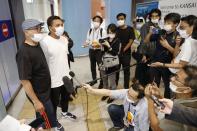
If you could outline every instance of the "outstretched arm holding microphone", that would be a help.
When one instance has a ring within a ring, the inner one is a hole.
[[[103,96],[111,96],[111,90],[105,89],[96,89],[92,88],[89,84],[83,84],[82,87],[86,89],[88,93],[95,94]]]

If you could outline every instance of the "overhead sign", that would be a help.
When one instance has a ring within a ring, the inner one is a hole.
[[[158,2],[156,1],[154,2],[148,2],[140,3],[136,5],[136,16],[142,17],[146,18],[149,12],[153,9],[159,8],[158,7]]]
[[[11,20],[0,20],[0,42],[2,42],[11,38],[14,37],[13,28],[12,29],[12,24]]]
[[[161,10],[162,14],[162,18],[169,13],[176,12],[174,13],[178,13],[182,16],[192,15],[196,15],[197,13],[197,0],[172,0],[174,1],[170,0],[160,0],[159,3],[159,9]]]

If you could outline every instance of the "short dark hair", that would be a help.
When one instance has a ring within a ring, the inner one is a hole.
[[[116,16],[117,20],[120,16],[123,16],[126,20],[126,14],[124,13],[120,13]]]
[[[176,13],[171,13],[167,14],[164,18],[165,23],[167,21],[171,21],[175,24],[179,24],[180,22],[181,17],[180,14]]]
[[[160,18],[161,16],[161,11],[158,9],[152,9],[149,14],[149,16],[150,20],[153,13],[157,13]]]
[[[117,26],[116,25],[112,23],[113,24],[109,24],[107,28],[107,33],[109,33],[109,29],[112,33],[116,33],[117,30]]]
[[[58,16],[50,16],[47,20],[47,26],[49,26],[47,27],[52,26],[54,20],[61,20],[63,22],[65,21]]]
[[[181,20],[182,21],[186,22],[189,26],[193,26],[195,21],[197,18],[196,16],[192,15],[187,15],[189,16],[182,17]]]
[[[100,20],[100,24],[104,23],[103,22],[103,18],[101,16],[97,15],[92,18],[93,21],[97,18],[101,19]]]
[[[187,66],[183,67],[184,72],[188,75],[187,76],[185,79],[185,82],[184,82],[186,86],[187,86],[193,89],[197,90],[197,66],[191,65],[185,65]]]
[[[192,38],[196,40],[197,40],[197,20],[195,20],[194,23],[193,27]]]
[[[137,98],[140,99],[144,97],[145,96],[144,91],[144,87],[139,83],[134,83],[133,85],[132,83],[131,89],[132,87],[134,91],[138,92],[138,94]]]

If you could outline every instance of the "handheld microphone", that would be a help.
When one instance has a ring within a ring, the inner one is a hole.
[[[79,85],[82,85],[82,83],[75,77],[75,73],[72,71],[70,71],[69,74]]]
[[[75,73],[72,71],[70,71],[69,74],[79,85],[80,86],[76,86],[75,90],[77,93],[77,89],[82,87],[82,83],[75,77]],[[89,131],[89,127],[88,118],[88,112],[89,114],[88,107],[89,107],[88,104],[88,97],[87,90],[85,91],[86,93],[86,99],[87,101],[86,100],[87,104],[86,110],[87,109],[86,118],[87,124],[86,122],[88,130]],[[73,89],[74,89],[74,88],[73,87]]]
[[[66,76],[65,76],[61,79],[63,80],[64,86],[69,94],[71,94],[75,92],[73,85],[73,82],[72,84],[71,79]]]
[[[70,70],[69,75],[80,85],[76,86],[75,90],[73,86],[73,91],[74,89],[77,94],[77,89],[82,87],[82,83],[75,77],[75,74],[72,70],[71,72]]]

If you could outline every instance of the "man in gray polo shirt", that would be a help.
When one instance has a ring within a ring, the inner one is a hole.
[[[84,84],[84,88],[86,88],[89,93],[105,96],[109,96],[115,99],[121,99],[123,100],[123,104],[121,105],[111,104],[108,108],[108,112],[112,121],[114,125],[114,127],[110,128],[109,131],[117,131],[125,127],[125,131],[148,131],[149,129],[148,109],[148,104],[146,99],[144,96],[144,89],[140,84],[136,83],[137,84],[134,84],[128,89],[113,90],[101,89],[93,89],[90,85],[86,84]]]

